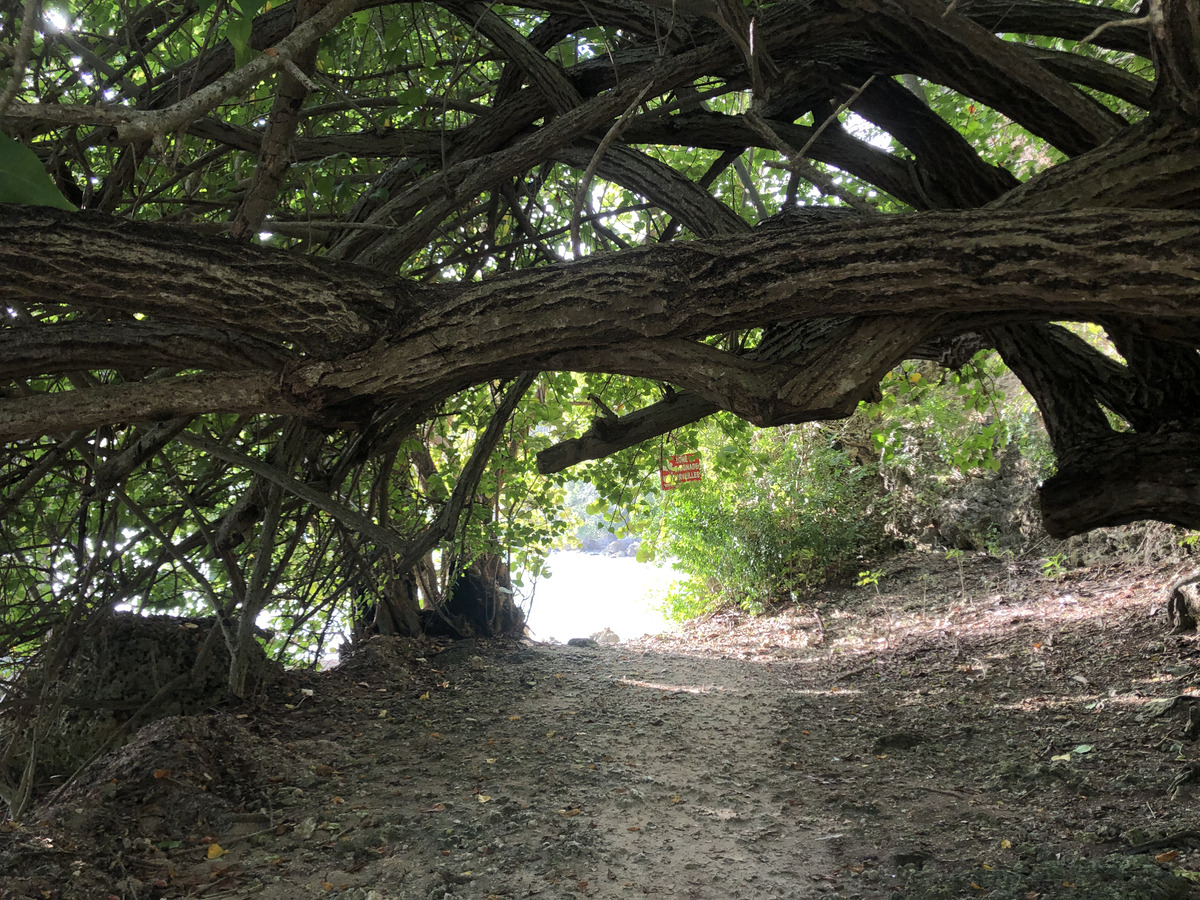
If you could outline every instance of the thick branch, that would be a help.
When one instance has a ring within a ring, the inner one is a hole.
[[[1058,326],[1044,325],[1001,328],[990,329],[988,335],[1006,363],[1037,402],[1058,460],[1073,458],[1077,450],[1089,447],[1097,439],[1112,432],[1101,405],[1101,396],[1109,408],[1119,413],[1128,411],[1133,391],[1133,383],[1124,367],[1104,357],[1081,340]]]
[[[909,332],[910,320],[895,323],[899,330],[891,336],[899,339],[890,347],[877,346],[878,359],[873,362],[863,357],[864,346],[882,329],[886,333],[895,320],[887,319],[874,323],[868,332],[861,327],[863,323],[848,319],[814,320],[794,324],[785,330],[791,332],[777,355],[769,338],[748,355],[763,358],[788,358],[787,345],[797,348],[794,357],[806,363],[793,371],[797,378],[827,364],[826,376],[841,383],[826,383],[826,395],[820,398],[817,392],[803,404],[807,414],[795,416],[796,422],[850,415],[858,401],[877,395],[877,376],[874,381],[856,377],[851,367],[860,363],[872,369],[896,353],[897,348],[918,337],[921,329]],[[578,438],[564,440],[537,454],[538,471],[551,474],[588,460],[599,459],[711,415],[721,408],[719,404],[694,391],[673,392],[662,400],[614,420],[596,417],[588,431]],[[953,368],[961,366],[985,344],[979,334],[970,331],[956,338],[916,343],[895,358],[928,359]],[[945,327],[929,322],[925,330],[939,330]],[[802,336],[807,333],[813,339],[807,342]],[[832,341],[823,351],[820,344]]]
[[[601,177],[627,188],[647,198],[701,237],[709,237],[721,234],[735,234],[748,231],[750,226],[727,206],[699,185],[658,160],[625,146],[616,145],[609,148],[600,161],[597,172]],[[595,152],[595,145],[589,141],[564,148],[556,153],[558,159],[580,170],[587,168]]]
[[[1087,454],[1080,455],[1044,483],[1039,491],[1044,525],[1052,536],[1062,538],[1100,527],[1121,525],[1144,519],[1156,519],[1195,529],[1200,522],[1200,434],[1186,432],[1169,434],[1113,434],[1092,442]]]
[[[1057,77],[1016,47],[937,0],[845,0],[847,5],[864,12],[882,45],[892,46],[899,57],[911,65],[911,71],[991,105],[1072,156],[1088,151],[1117,134],[1127,124],[1119,117],[1063,79]]]
[[[87,369],[143,370],[157,366],[219,370],[244,370],[249,367],[277,368],[285,364],[288,356],[278,345],[228,330],[187,325],[153,325],[131,321],[20,327],[0,330],[0,378],[23,378]]]
[[[309,93],[312,74],[315,68],[317,47],[315,43],[296,48],[292,66],[286,67],[280,72],[274,100],[262,140],[258,164],[249,190],[239,209],[231,230],[234,238],[245,238],[259,229],[268,212],[273,206],[291,164],[291,147],[300,119],[300,111]],[[296,16],[298,21],[307,20],[316,10],[315,0],[296,0]]]
[[[95,428],[101,425],[126,422],[151,422],[175,417],[199,415],[215,411],[252,414],[273,413],[304,416],[311,412],[280,392],[278,377],[255,372],[246,374],[206,375],[102,386],[90,389],[26,396],[16,399],[0,399],[0,438],[13,439]]]
[[[293,336],[320,350],[320,360],[292,352],[296,366],[218,379],[210,396],[189,387],[204,380],[175,379],[7,401],[0,432],[9,439],[77,427],[219,411],[270,412],[358,417],[385,402],[414,407],[481,381],[552,367],[631,372],[680,383],[680,371],[647,347],[745,328],[831,316],[989,315],[995,321],[1145,319],[1190,341],[1200,336],[1200,211],[1095,210],[1049,214],[969,212],[859,217],[626,251],[441,289],[423,288],[360,268],[188,235],[175,229],[116,224],[102,217],[0,206],[0,299],[55,306],[66,296],[79,307],[145,311],[145,323],[213,321],[284,341]],[[77,277],[93,264],[100,273],[81,291]],[[695,378],[717,378],[720,367],[714,364]],[[775,394],[786,404],[788,392],[780,385]]]
[[[389,282],[364,269],[327,260],[309,259],[197,235],[187,230],[125,221],[93,213],[57,214],[51,210],[3,204],[0,213],[0,300],[36,305],[66,304],[128,316],[137,312],[156,319],[214,329],[224,327],[243,334],[288,342],[314,355],[371,345],[406,292],[399,279]],[[138,323],[127,322],[131,334]]]
[[[903,86],[891,79],[877,79],[852,103],[852,109],[888,132],[909,149],[922,165],[921,173],[928,183],[922,186],[932,202],[922,205],[956,208],[974,208],[995,200],[1020,184],[1008,170],[989,165],[981,159],[974,148],[960,133]]]
[[[1122,135],[1091,152],[1044,171],[990,205],[997,209],[1023,209],[1031,212],[1094,207],[1123,208],[1200,209],[1200,130],[1190,121],[1173,118],[1165,121],[1149,120],[1126,130]]]

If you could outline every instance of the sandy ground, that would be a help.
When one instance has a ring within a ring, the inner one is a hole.
[[[1167,634],[1161,588],[1174,573],[1124,566],[1080,570],[1049,579],[1036,564],[978,556],[955,561],[931,553],[889,560],[876,587],[847,586],[769,616],[716,615],[664,638],[594,648],[509,642],[411,643],[375,638],[331,673],[291,675],[258,705],[151,724],[132,743],[86,770],[54,803],[43,802],[22,822],[0,830],[0,897],[234,898],[628,898],[649,895],[702,898],[1189,897],[1200,869],[1200,749],[1193,740],[1200,729],[1200,647],[1195,636]]]

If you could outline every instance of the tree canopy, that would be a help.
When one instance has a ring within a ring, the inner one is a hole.
[[[532,547],[553,527],[554,482],[535,474],[566,472],[724,409],[762,426],[843,417],[877,394],[881,377],[906,358],[959,365],[980,348],[995,348],[1038,402],[1059,466],[1040,494],[1047,529],[1058,536],[1146,518],[1200,526],[1200,20],[1189,0],[1148,0],[1139,7],[1058,0],[639,0],[395,3],[385,0],[165,0],[153,3],[84,0],[70,7],[26,0],[0,15],[0,200],[0,277],[5,536],[48,579],[68,561],[114,590],[168,595],[180,585],[250,612],[277,595],[283,571],[308,573],[290,597],[303,610],[332,582],[347,588],[387,559],[382,584],[401,585],[436,543],[461,532],[464,507],[485,506],[484,531],[517,507],[542,511],[523,539]],[[1060,324],[1097,323],[1111,343],[1107,354]],[[476,441],[471,456],[433,434],[432,424]],[[582,435],[577,403],[600,410]],[[31,576],[9,570],[10,591]],[[138,561],[114,564],[133,545]]]

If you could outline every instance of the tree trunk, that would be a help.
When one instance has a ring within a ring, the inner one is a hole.
[[[515,602],[509,570],[503,557],[495,553],[485,553],[459,573],[453,580],[445,604],[422,611],[422,618],[425,632],[431,635],[458,638],[508,636],[517,637],[523,635],[525,623],[524,615]]]

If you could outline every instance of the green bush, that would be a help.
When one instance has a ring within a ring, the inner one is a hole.
[[[876,543],[880,532],[865,513],[871,494],[868,485],[870,470],[853,466],[843,453],[830,448],[828,434],[814,426],[753,432],[744,446],[730,445],[709,456],[703,481],[681,485],[664,495],[656,551],[672,560],[675,568],[685,577],[666,598],[665,609],[672,618],[683,619],[732,603],[750,612],[759,612],[771,604],[795,600],[802,592],[851,564],[862,551]]]

